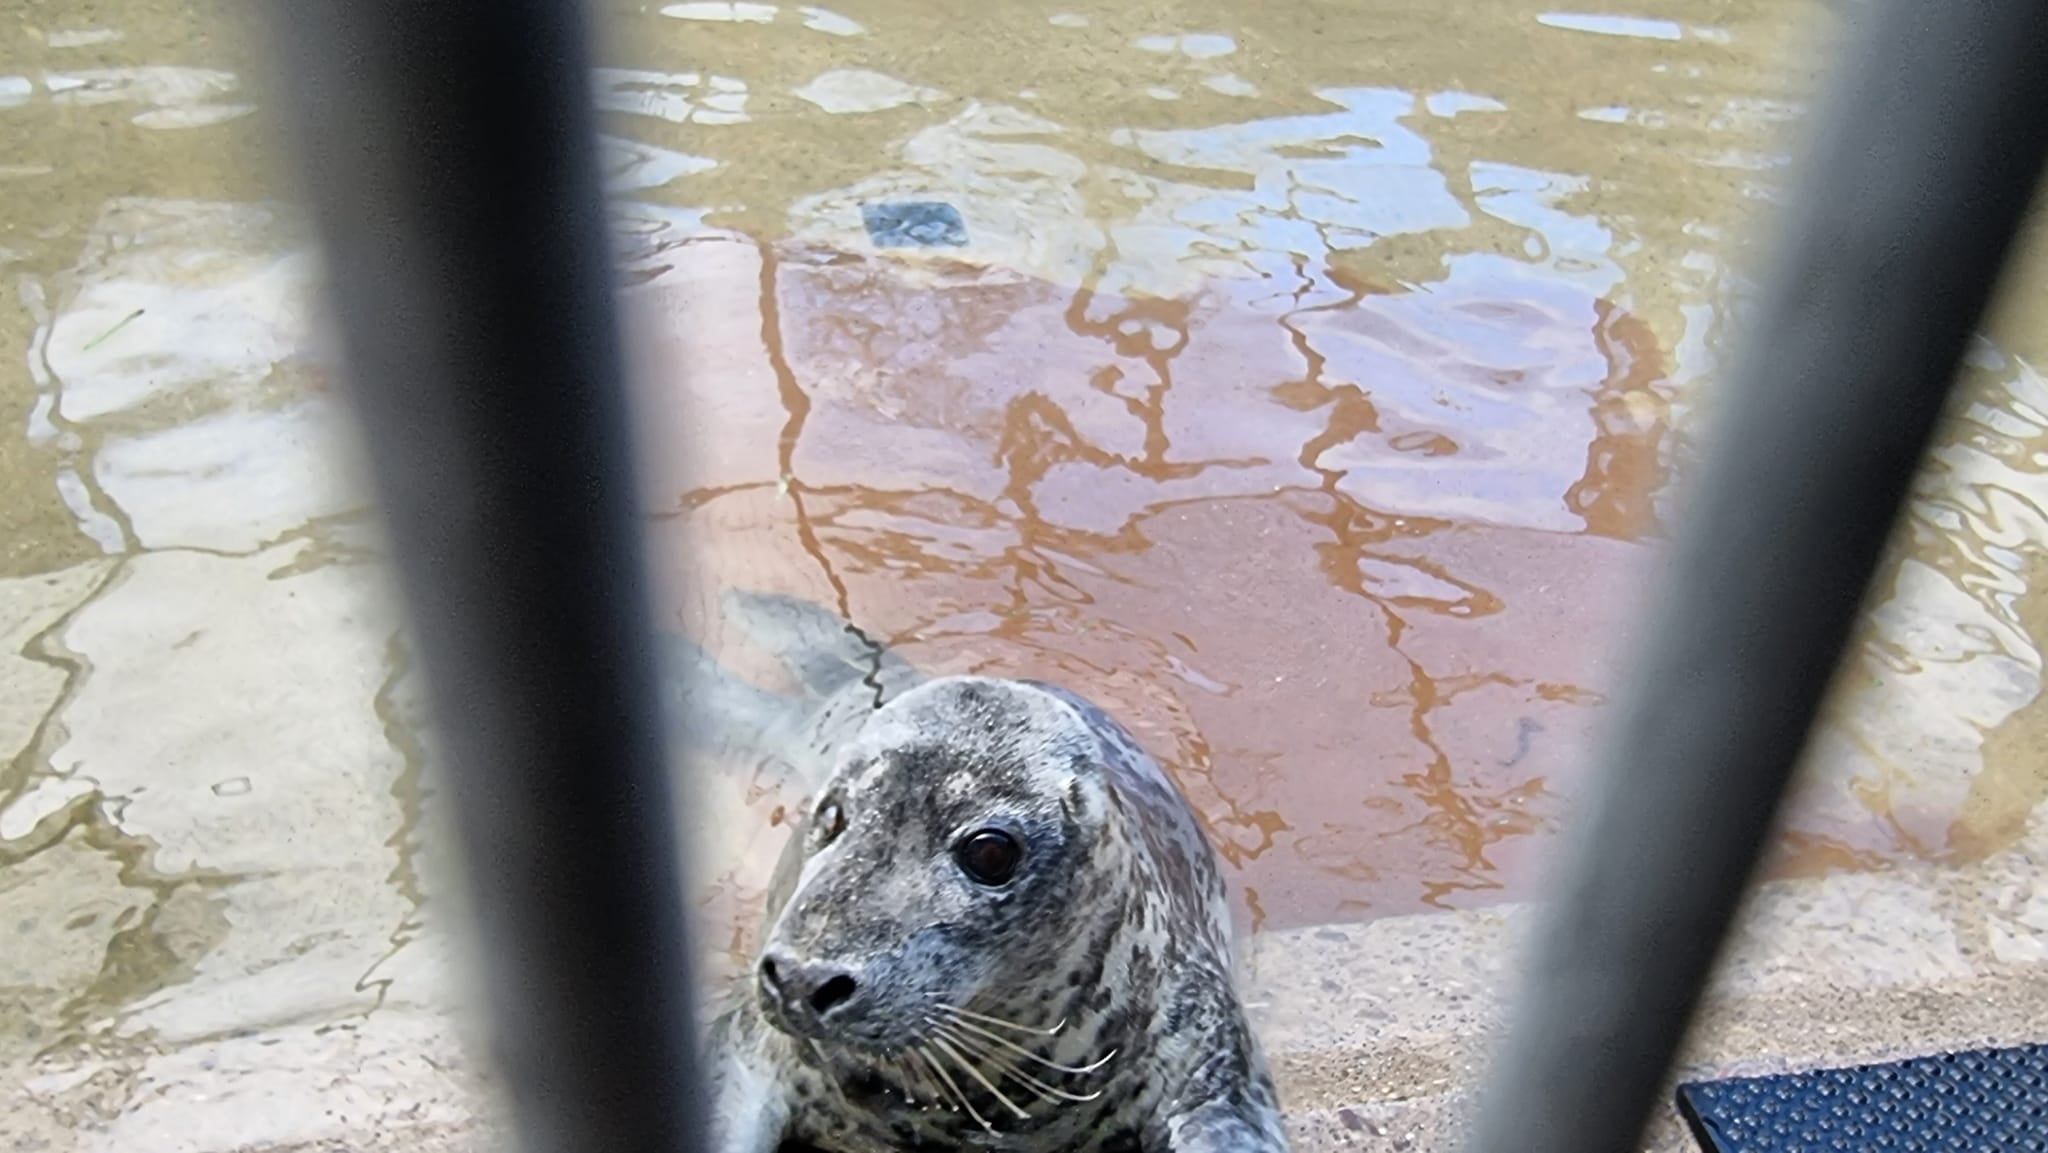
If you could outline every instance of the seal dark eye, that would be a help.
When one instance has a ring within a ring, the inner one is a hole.
[[[1005,884],[1013,877],[1022,855],[1022,848],[1014,837],[998,829],[982,829],[969,834],[955,845],[954,854],[956,861],[968,877],[980,884],[993,887]]]
[[[818,847],[822,848],[836,839],[845,829],[846,821],[843,809],[837,802],[829,802],[819,808],[814,819]]]

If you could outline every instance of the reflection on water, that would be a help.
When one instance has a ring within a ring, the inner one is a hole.
[[[867,174],[791,204],[788,242],[764,244],[704,222],[639,213],[634,273],[663,333],[724,334],[690,350],[659,334],[675,370],[660,386],[694,462],[662,472],[651,489],[676,559],[704,589],[771,584],[833,606],[928,669],[1053,677],[1084,688],[1124,714],[1177,771],[1233,866],[1253,925],[1279,927],[1525,894],[1532,856],[1583,779],[1585,747],[1613,685],[1611,660],[1653,569],[1691,383],[1704,373],[1746,285],[1724,273],[1717,225],[1601,212],[1595,179],[1475,151],[1441,122],[1513,112],[1483,93],[1323,86],[1289,114],[1083,132],[1041,114],[1043,88],[969,100],[915,80],[863,73],[885,98],[837,113],[880,112],[915,99],[944,118],[906,127]],[[1780,864],[1797,872],[1984,851],[1900,836],[1900,810],[1921,805],[1959,821],[1983,772],[1982,737],[2038,695],[2037,661],[2010,598],[2001,610],[1955,581],[1956,604],[1909,585],[1876,612],[1952,638],[1984,627],[1959,614],[2002,613],[2011,644],[1953,676],[1924,665],[1844,690]],[[973,240],[964,256],[901,260],[862,255],[861,205],[932,197],[959,205]],[[1762,131],[1795,105],[1742,92],[1629,122],[1719,137],[1692,162],[1724,170],[1738,135],[1759,158],[1782,146]],[[1536,22],[1562,31],[1722,46],[1726,28],[1546,12]],[[1213,71],[1237,54],[1237,39],[1204,31],[1134,37],[1137,51]],[[757,815],[792,804],[802,782],[749,778]],[[677,611],[684,628],[716,631],[706,592]],[[1960,724],[1937,758],[1916,744]],[[1886,717],[1894,739],[1873,738],[1860,716]],[[1998,818],[2009,838],[2032,800]]]
[[[605,6],[613,38],[594,78],[642,387],[650,526],[667,594],[663,619],[765,686],[775,670],[715,608],[723,588],[792,593],[835,610],[924,670],[1050,677],[1116,710],[1177,775],[1224,852],[1248,931],[1530,896],[1538,860],[1578,791],[1629,626],[1647,591],[1727,334],[1749,299],[1740,245],[1753,207],[1773,199],[1805,77],[1784,70],[1805,16],[1747,3],[1581,14],[1516,3],[1383,5],[1370,23],[1311,9],[1284,23],[1239,6],[1000,5],[967,17],[882,0],[832,8],[751,2]],[[258,74],[217,13],[124,0],[67,25],[0,30],[4,317],[0,626],[0,920],[24,943],[0,956],[0,1062],[41,1060],[30,1094],[124,1149],[178,1131],[193,1148],[321,1139],[461,1109],[443,1013],[451,993],[429,731],[315,342],[314,257],[266,169]],[[1966,861],[2011,843],[2048,792],[2041,687],[2048,410],[2041,291],[2029,286],[1977,359],[1879,588],[1779,852],[1787,873]],[[714,946],[739,949],[803,776],[774,758],[710,765],[698,818]],[[941,200],[960,211],[967,244],[934,252],[875,247],[863,206]],[[346,1112],[326,1096],[334,1067],[354,1070]]]
[[[1658,496],[1671,476],[1669,360],[1644,322],[1588,288],[1594,262],[1544,275],[1576,248],[1548,245],[1540,258],[1458,257],[1441,280],[1399,288],[1369,286],[1326,260],[1301,256],[1291,283],[1236,276],[1181,300],[1115,296],[952,260],[911,266],[836,250],[767,246],[691,219],[644,214],[628,257],[674,365],[661,386],[674,422],[655,441],[687,448],[652,483],[665,538],[702,588],[778,586],[833,606],[928,669],[1047,677],[1082,686],[1121,712],[1170,763],[1209,821],[1256,924],[1279,927],[1526,893],[1529,853],[1582,778],[1585,746],[1612,683],[1610,656],[1652,571]],[[1814,795],[1786,838],[1794,869],[1952,855],[1897,838],[1898,807],[1873,795],[1869,780],[1900,776],[1919,804],[1982,775],[1976,740],[1938,766],[1914,746],[1945,728],[1991,729],[2038,694],[2037,659],[2018,676],[2006,654],[1967,673],[1852,688],[1846,707],[1897,719],[1902,695],[1925,723],[1890,722],[1903,744],[1822,758]],[[1977,628],[1924,589],[1907,589],[1875,613],[1951,639]],[[801,782],[753,781],[757,814],[793,804]],[[1532,212],[1557,237],[1607,238],[1603,230]],[[2032,651],[2022,629],[2006,624],[2007,650]],[[704,610],[683,609],[679,622],[702,631]],[[2002,818],[2009,837],[2032,801]]]
[[[1262,916],[1275,925],[1344,918],[1499,889],[1521,854],[1521,838],[1551,823],[1605,682],[1606,650],[1630,609],[1654,489],[1664,481],[1661,355],[1642,322],[1569,282],[1487,275],[1486,261],[1460,262],[1441,282],[1389,291],[1305,260],[1286,286],[1248,277],[1217,281],[1194,299],[1127,298],[964,265],[907,272],[885,261],[812,250],[778,250],[709,231],[660,252],[667,271],[641,289],[686,312],[761,286],[760,317],[690,330],[746,333],[715,372],[686,364],[676,377],[701,382],[673,435],[694,437],[688,475],[662,475],[674,536],[699,542],[704,586],[792,580],[927,668],[1040,676],[1082,686],[1120,712],[1176,768]]]

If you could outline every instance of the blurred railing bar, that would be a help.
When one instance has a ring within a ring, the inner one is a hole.
[[[590,89],[587,16],[582,5],[549,0],[292,0],[266,7],[306,193],[321,236],[350,391],[368,446],[444,746],[463,863],[479,927],[493,1046],[522,1147],[530,1153],[675,1153],[700,1147],[692,988],[671,779],[661,740],[621,348]]]
[[[1690,491],[1659,605],[1602,755],[1593,799],[1572,840],[1559,899],[1540,927],[1508,1041],[1496,1059],[1472,1147],[1479,1153],[1615,1153],[1636,1147],[1749,881],[1885,543],[2028,207],[2048,144],[2048,4],[2037,0],[1886,0],[1856,7],[1855,48],[1834,75],[1739,359],[1716,401],[1721,410],[1697,488]]]

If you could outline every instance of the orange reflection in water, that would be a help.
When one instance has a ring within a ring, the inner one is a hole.
[[[972,266],[768,247],[714,235],[663,252],[664,272],[634,292],[646,323],[656,549],[680,594],[670,623],[720,645],[714,590],[730,586],[795,593],[832,606],[927,670],[1040,677],[1071,685],[1115,711],[1177,775],[1228,862],[1248,922],[1278,928],[1525,895],[1533,857],[1583,775],[1583,755],[1653,556],[1653,495],[1666,483],[1665,359],[1641,321],[1567,283],[1461,275],[1405,292],[1303,269],[1297,283],[1223,281],[1186,300],[1123,299]],[[761,818],[795,801],[772,783],[754,791]]]

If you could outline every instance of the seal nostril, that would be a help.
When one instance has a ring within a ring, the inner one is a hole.
[[[764,984],[774,991],[779,993],[781,988],[781,979],[775,961],[764,957],[760,964],[760,975]]]
[[[817,1013],[822,1015],[851,997],[858,987],[852,977],[842,974],[831,977],[814,991],[808,999],[811,1008]]]

